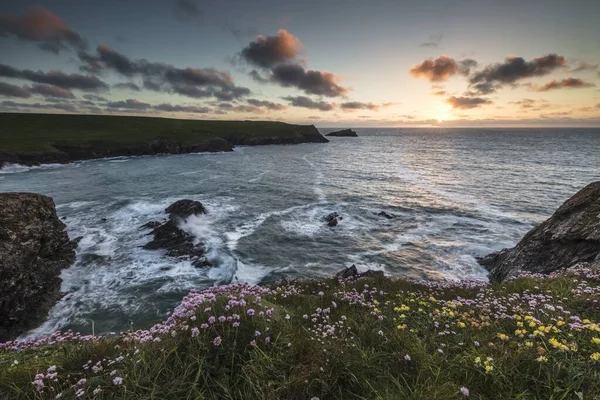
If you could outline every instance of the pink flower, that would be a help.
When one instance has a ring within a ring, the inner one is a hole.
[[[116,385],[121,385],[123,381],[124,380],[120,377],[115,377],[113,380],[113,384]]]
[[[191,337],[196,337],[198,336],[200,332],[198,328],[196,327],[194,327],[191,331]]]
[[[248,309],[247,311],[247,315],[249,316],[253,316],[255,314],[255,310],[253,309]]]
[[[461,387],[460,390],[461,394],[462,394],[466,397],[470,396],[469,395],[469,390],[465,387]]]
[[[407,361],[411,361],[411,359],[410,355],[406,354],[404,357],[405,360]]]
[[[222,338],[219,336],[217,336],[213,341],[213,345],[216,346],[220,346],[222,342]]]

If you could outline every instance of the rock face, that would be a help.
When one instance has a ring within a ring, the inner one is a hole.
[[[519,270],[537,273],[548,273],[580,263],[591,263],[600,266],[600,181],[589,184],[568,200],[547,220],[527,233],[519,243],[512,249],[504,249],[480,259],[479,263],[487,268],[490,272],[490,280],[495,281],[501,281],[513,275]]]
[[[345,130],[336,131],[325,135],[325,136],[342,137],[358,137],[357,133],[354,131],[350,129],[343,129]]]
[[[38,194],[26,193],[0,193],[0,342],[12,339],[22,333],[39,325],[47,315],[50,309],[61,296],[60,287],[61,283],[60,274],[62,269],[68,267],[74,262],[76,242],[70,241],[64,225],[57,216],[53,200],[49,197]]]
[[[362,277],[373,277],[371,278],[383,277],[384,275],[383,271],[368,270],[363,273],[359,273],[355,265],[353,265],[338,272],[335,276],[336,279],[345,279],[354,278],[356,279]]]
[[[211,265],[205,257],[205,250],[201,244],[197,244],[193,236],[179,228],[180,224],[186,221],[187,218],[193,215],[199,215],[207,213],[201,202],[184,199],[176,202],[167,207],[165,211],[168,214],[169,220],[163,223],[156,221],[150,221],[140,228],[153,230],[149,233],[155,237],[148,243],[144,245],[144,249],[151,250],[164,249],[169,257],[187,258],[191,260],[193,265],[197,267],[203,267]]]
[[[392,214],[388,213],[384,211],[382,211],[376,215],[384,217],[387,219],[393,219],[395,216]]]

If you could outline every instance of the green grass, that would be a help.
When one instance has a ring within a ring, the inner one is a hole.
[[[45,153],[55,151],[54,143],[74,144],[94,144],[106,147],[115,147],[140,144],[156,138],[166,138],[179,141],[184,144],[194,144],[212,137],[233,138],[237,135],[246,135],[254,137],[274,136],[287,137],[307,127],[279,122],[255,121],[182,120],[177,119],[119,116],[69,115],[0,113],[0,152],[11,153]]]
[[[488,285],[456,284],[430,284],[385,278],[361,279],[346,283],[333,280],[304,281],[268,288],[230,286],[188,296],[176,311],[174,319],[153,333],[141,332],[109,337],[86,343],[71,341],[62,344],[44,345],[18,351],[0,350],[0,397],[8,399],[53,399],[58,392],[71,399],[80,388],[83,398],[112,399],[366,399],[461,399],[461,386],[469,389],[471,399],[600,399],[600,355],[600,271],[581,269],[553,277],[525,277],[499,284]],[[57,382],[46,379],[44,389],[39,393],[32,383],[37,373],[43,373],[54,364]],[[216,322],[203,329],[210,316],[229,316],[240,314],[239,327],[234,327],[231,321]],[[227,309],[228,300],[241,298],[241,293],[248,304]],[[103,370],[94,372],[88,368],[99,362]],[[123,379],[121,386],[113,383],[115,376]],[[197,336],[191,334],[194,327],[200,328]],[[250,308],[256,310],[253,316],[247,315]],[[88,379],[77,387],[77,382],[83,378]],[[96,387],[103,390],[94,395]]]

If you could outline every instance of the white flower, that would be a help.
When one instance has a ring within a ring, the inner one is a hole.
[[[121,385],[123,381],[124,380],[120,377],[115,377],[113,380],[113,384],[117,385]]]

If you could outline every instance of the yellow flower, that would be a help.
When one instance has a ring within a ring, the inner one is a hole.
[[[431,296],[429,298],[430,303],[431,302],[436,302],[436,301],[435,297]]]
[[[548,358],[544,356],[541,356],[537,358],[536,361],[541,362],[547,362],[548,360]]]
[[[525,325],[523,323],[519,321],[519,322],[516,323],[517,327],[522,327]]]
[[[557,326],[559,327],[565,325],[565,322],[561,320],[558,320],[556,323]]]
[[[397,326],[397,329],[400,330],[404,330],[407,326],[406,324],[401,324]]]
[[[465,328],[466,326],[466,324],[464,322],[460,321],[456,324],[461,328]]]
[[[475,365],[477,365],[481,364],[481,359],[480,357],[476,357],[474,361]]]
[[[509,336],[503,333],[499,333],[498,335],[497,333],[497,337],[501,340],[505,341],[509,339]]]
[[[532,328],[536,326],[536,323],[533,321],[532,320],[529,324],[529,327],[533,327]]]
[[[596,353],[591,354],[590,358],[595,361],[599,361],[600,359],[600,353],[598,352],[594,352]]]
[[[592,337],[592,342],[596,344],[600,344],[600,338],[594,337],[593,339]]]
[[[491,373],[494,369],[495,368],[491,365],[486,365],[485,368],[486,375],[487,374]]]
[[[533,347],[533,342],[531,341],[526,341],[525,344],[526,347]]]
[[[562,351],[568,351],[569,349],[569,347],[560,342],[555,338],[551,338],[549,341],[549,342],[553,347],[558,349]]]

